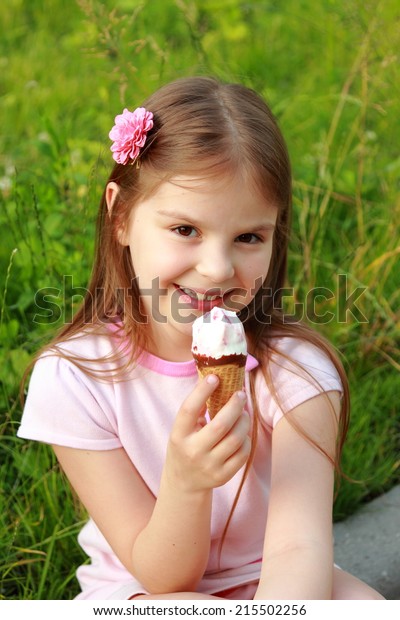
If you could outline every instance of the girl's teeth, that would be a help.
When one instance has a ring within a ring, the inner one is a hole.
[[[181,288],[182,291],[189,296],[194,299],[201,301],[212,301],[221,297],[220,295],[205,295],[200,293],[196,293],[190,289],[185,288]]]

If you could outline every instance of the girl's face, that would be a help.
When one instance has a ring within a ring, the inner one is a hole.
[[[270,262],[277,209],[246,185],[239,175],[225,183],[215,180],[195,180],[187,178],[176,178],[162,184],[150,198],[141,202],[133,209],[128,227],[121,239],[122,244],[129,246],[133,265],[140,289],[143,309],[151,329],[154,343],[152,353],[171,361],[183,361],[191,359],[192,324],[195,318],[217,305],[237,312],[251,302],[267,275]]]

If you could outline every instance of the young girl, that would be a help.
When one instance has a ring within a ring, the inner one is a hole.
[[[380,599],[380,594],[333,565],[332,512],[334,478],[348,421],[347,381],[336,355],[319,335],[281,313],[281,292],[285,282],[291,199],[291,172],[285,144],[270,110],[257,94],[241,85],[223,84],[211,78],[189,78],[164,86],[133,113],[125,109],[110,133],[115,164],[101,200],[95,262],[87,294],[80,311],[36,361],[18,436],[51,443],[63,470],[91,517],[78,538],[92,562],[77,569],[82,599],[214,599]],[[237,312],[244,325],[249,349],[244,390],[234,394],[211,422],[206,417],[206,402],[219,380],[213,375],[199,381],[191,352],[193,319],[217,306]]]

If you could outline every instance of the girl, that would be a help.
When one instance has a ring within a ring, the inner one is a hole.
[[[133,598],[172,599],[228,598],[235,599],[380,599],[380,594],[333,565],[332,521],[333,483],[348,422],[348,390],[342,367],[329,346],[315,333],[281,313],[280,293],[285,281],[291,198],[291,172],[285,144],[270,110],[255,92],[237,84],[223,84],[208,78],[181,79],[160,89],[133,113],[125,110],[110,133],[115,164],[101,200],[95,262],[87,294],[80,310],[36,362],[18,436],[51,443],[63,470],[91,517],[78,538],[92,562],[77,569],[82,599]],[[194,318],[217,306],[236,311],[244,324],[249,350],[245,390],[235,394],[211,422],[206,423],[206,401],[219,381],[214,375],[199,382],[191,352],[191,331]]]

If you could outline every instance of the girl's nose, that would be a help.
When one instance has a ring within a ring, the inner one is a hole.
[[[230,252],[224,247],[217,244],[208,244],[202,248],[197,267],[198,273],[212,283],[221,283],[232,278],[235,272],[233,258]]]

